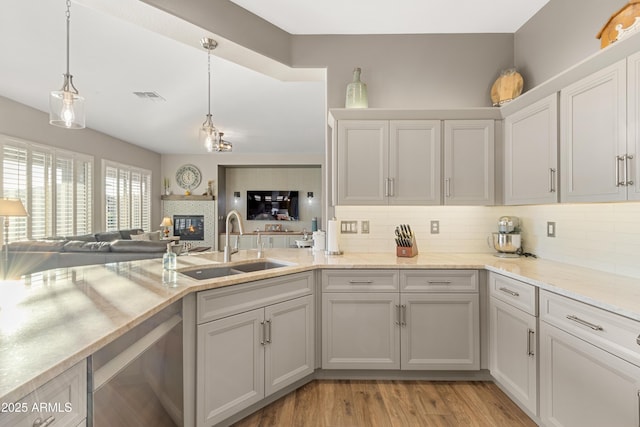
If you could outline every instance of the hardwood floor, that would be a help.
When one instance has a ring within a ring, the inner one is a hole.
[[[337,427],[472,426],[503,426],[507,427],[536,426],[496,385],[490,382],[373,381],[334,380],[315,380],[235,424],[234,427],[272,426],[301,427]]]

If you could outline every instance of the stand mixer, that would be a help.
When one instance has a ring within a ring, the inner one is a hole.
[[[498,221],[498,232],[492,233],[493,243],[493,247],[497,252],[493,256],[505,258],[518,258],[522,252],[522,242],[521,238],[519,220],[517,217],[509,216],[501,216]]]

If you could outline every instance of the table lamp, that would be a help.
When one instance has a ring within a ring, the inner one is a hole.
[[[170,232],[169,230],[173,225],[172,219],[169,217],[164,217],[160,225],[162,227],[164,227],[164,238],[167,239],[169,238],[169,234]]]
[[[8,244],[9,222],[9,217],[25,217],[29,215],[20,199],[4,198],[0,198],[0,216],[4,217],[4,245],[3,249],[4,253],[4,262],[8,270]]]

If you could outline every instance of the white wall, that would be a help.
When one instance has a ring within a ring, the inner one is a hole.
[[[0,133],[28,141],[94,156],[94,212],[93,225],[94,231],[102,231],[104,228],[102,178],[102,160],[105,159],[150,170],[152,174],[152,224],[159,224],[161,220],[160,203],[161,181],[160,154],[142,148],[114,138],[91,129],[73,130],[66,130],[49,125],[49,119],[48,114],[15,102],[0,96]]]

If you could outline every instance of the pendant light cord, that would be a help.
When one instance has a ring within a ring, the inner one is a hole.
[[[208,114],[211,115],[211,65],[210,60],[211,48],[210,46],[207,48],[208,52]]]
[[[71,2],[72,1],[68,0],[66,2],[67,9],[66,10],[66,49],[67,53],[66,64],[66,75],[69,75],[70,63],[69,56],[70,58],[70,10]]]

